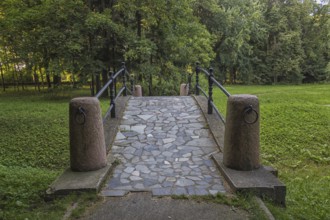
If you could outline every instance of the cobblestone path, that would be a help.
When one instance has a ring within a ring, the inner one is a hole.
[[[114,170],[112,176],[100,193],[105,196],[122,196],[129,192],[136,191],[151,191],[154,196],[177,195],[202,195],[215,194],[219,192],[225,192],[220,175],[209,155],[213,152],[217,151],[217,146],[211,135],[201,111],[192,97],[132,97],[129,101],[121,123],[119,131],[117,135],[111,151],[115,158],[118,158],[121,162]]]

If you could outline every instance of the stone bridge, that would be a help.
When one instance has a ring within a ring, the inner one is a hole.
[[[151,192],[153,196],[189,195],[215,195],[219,193],[249,191],[261,196],[269,196],[275,203],[285,206],[286,187],[277,178],[277,171],[259,164],[259,104],[256,96],[238,95],[231,96],[213,77],[213,70],[207,71],[201,68],[196,68],[196,91],[201,90],[207,97],[206,93],[198,86],[198,73],[203,70],[209,78],[209,99],[198,95],[194,96],[164,97],[135,97],[126,95],[127,89],[125,75],[126,70],[123,66],[95,97],[89,97],[74,99],[70,102],[70,159],[71,165],[51,186],[47,193],[51,195],[66,194],[72,191],[92,190],[103,196],[123,196],[130,192]],[[227,108],[227,121],[226,125],[220,114],[212,114],[214,108],[218,112],[213,103],[212,94],[212,86],[214,82],[228,97]],[[111,105],[103,121],[98,98],[110,87]],[[114,78],[124,72],[123,87],[114,99]],[[122,92],[125,96],[120,97]]]

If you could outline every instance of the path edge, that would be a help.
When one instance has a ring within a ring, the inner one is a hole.
[[[201,110],[207,123],[209,127],[209,129],[214,139],[215,140],[220,152],[223,152],[224,141],[224,137],[225,125],[222,121],[217,114],[208,114],[207,111],[208,105],[208,101],[206,97],[202,96],[191,95]]]

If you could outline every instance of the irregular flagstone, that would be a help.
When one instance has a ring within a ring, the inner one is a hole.
[[[152,117],[154,116],[152,115],[138,115],[136,116],[146,121]]]
[[[140,134],[144,134],[144,131],[147,126],[145,125],[134,125],[136,126],[131,126],[131,130],[136,132]]]
[[[175,185],[183,187],[187,186],[191,186],[195,184],[195,182],[189,179],[184,179],[182,178],[178,180],[175,184]]]
[[[120,132],[118,132],[116,136],[116,140],[122,140],[127,138]]]
[[[209,158],[209,153],[213,152],[218,150],[216,144],[207,128],[205,120],[195,102],[191,97],[134,97],[129,100],[128,105],[111,151],[112,154],[122,162],[114,170],[112,176],[101,192],[101,195],[108,196],[121,196],[131,191],[151,191],[154,196],[179,195],[205,195],[225,192],[221,178],[214,164]]]
[[[186,145],[191,146],[201,146],[201,149],[203,149],[203,147],[207,147],[209,146],[214,147],[216,145],[213,139],[209,138],[201,138],[197,139],[193,139],[193,140],[188,142]],[[216,148],[214,148],[212,149],[216,150]]]

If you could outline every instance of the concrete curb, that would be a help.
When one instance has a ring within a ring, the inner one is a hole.
[[[45,193],[50,196],[63,195],[67,195],[72,192],[93,192],[98,193],[103,183],[113,168],[114,158],[110,156],[111,157],[107,157],[108,163],[105,167],[95,171],[81,172],[74,172],[69,168],[62,173],[51,185]]]
[[[212,158],[218,167],[220,171],[234,192],[250,192],[256,195],[261,197],[265,196],[273,200],[274,203],[285,207],[286,186],[280,181],[276,177],[269,168],[261,166],[259,169],[248,171],[240,171],[228,168],[223,164],[223,157],[222,153],[217,153],[212,155]]]
[[[263,209],[263,211],[268,219],[269,220],[275,220],[274,216],[272,214],[264,203],[259,197],[255,196],[254,198],[259,206],[262,211]]]

